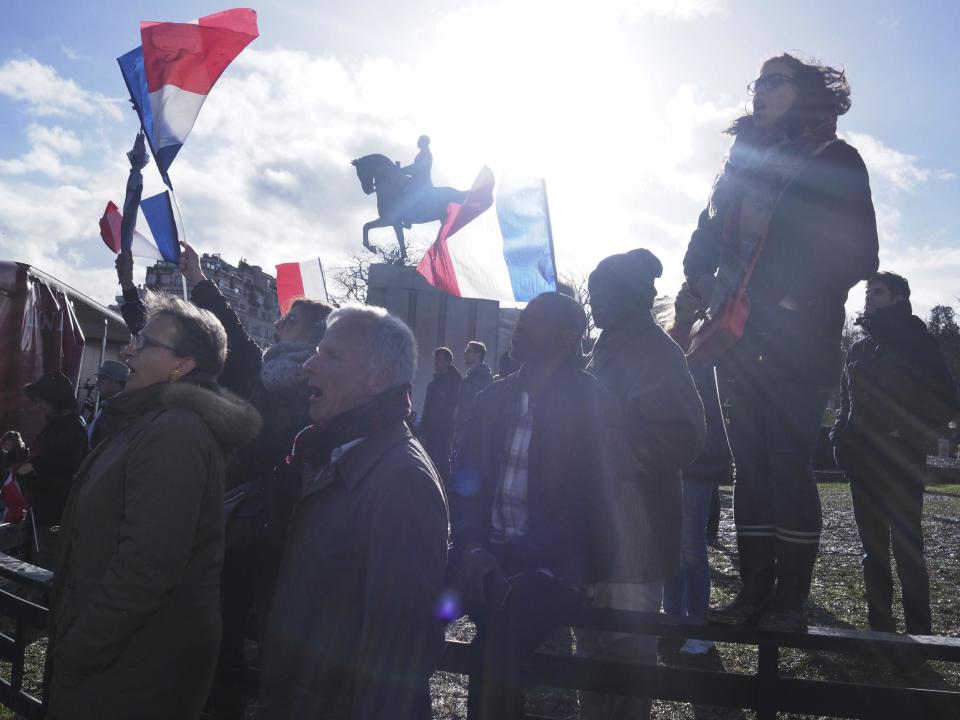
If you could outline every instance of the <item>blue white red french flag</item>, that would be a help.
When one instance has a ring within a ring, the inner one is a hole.
[[[115,254],[125,250],[130,251],[133,256],[148,259],[162,260],[173,263],[177,262],[180,256],[179,231],[175,220],[169,192],[164,192],[141,201],[140,208],[147,223],[148,232],[142,233],[135,229],[131,241],[131,247],[122,248],[121,228],[123,217],[115,203],[109,201],[100,220],[100,230],[103,241]]]
[[[118,61],[132,100],[140,117],[160,172],[169,185],[167,171],[192,128],[204,101],[217,80],[232,61],[258,34],[256,11],[250,9],[232,9],[201,18],[191,23],[141,22],[142,46],[120,57]]]
[[[521,180],[502,179],[497,184],[490,169],[484,167],[462,203],[452,203],[436,240],[418,266],[417,271],[433,286],[455,296],[496,300],[506,304],[526,303],[544,291],[556,291],[556,271],[545,186],[543,179]]]

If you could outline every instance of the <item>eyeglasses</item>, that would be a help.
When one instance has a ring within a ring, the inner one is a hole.
[[[157,340],[145,334],[141,333],[132,336],[128,344],[129,347],[131,347],[139,352],[146,346],[152,346],[166,349],[175,353],[176,351],[174,347]]]
[[[774,90],[785,82],[796,82],[794,77],[780,73],[771,73],[771,74],[760,77],[748,84],[747,89],[750,94],[753,95],[762,90],[770,91]]]

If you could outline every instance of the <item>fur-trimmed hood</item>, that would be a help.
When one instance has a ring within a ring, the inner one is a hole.
[[[168,383],[160,392],[160,401],[162,406],[169,409],[181,408],[193,411],[202,418],[222,445],[232,447],[243,445],[255,438],[261,426],[261,416],[254,407],[234,394],[221,388],[214,390],[187,382]]]

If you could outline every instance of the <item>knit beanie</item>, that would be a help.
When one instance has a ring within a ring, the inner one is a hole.
[[[656,295],[655,280],[662,275],[663,267],[658,258],[651,252],[643,247],[623,253],[610,256],[601,261],[593,273],[596,280],[615,285],[619,292],[626,292],[631,301],[647,309],[651,308]]]

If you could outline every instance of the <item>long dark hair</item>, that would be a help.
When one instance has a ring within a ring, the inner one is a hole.
[[[818,134],[835,134],[837,118],[851,108],[851,90],[843,69],[838,70],[813,59],[803,60],[787,52],[764,61],[763,66],[773,62],[781,62],[789,66],[793,71],[799,99],[778,123],[790,138],[812,131]],[[752,126],[752,115],[748,113],[734,121],[725,132],[735,136]]]

